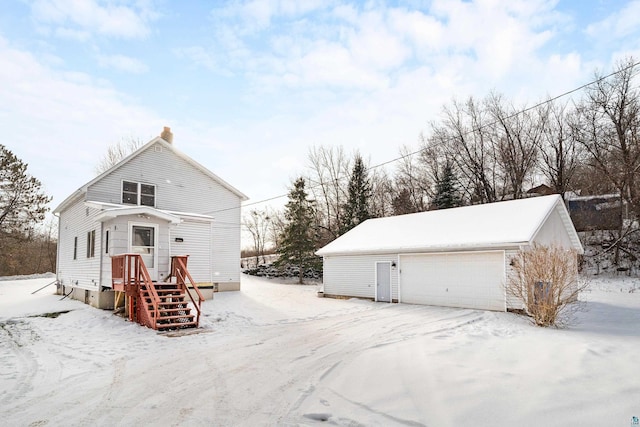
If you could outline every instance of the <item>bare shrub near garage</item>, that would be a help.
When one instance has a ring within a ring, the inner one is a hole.
[[[547,246],[543,245],[535,245],[532,249],[520,251],[512,261],[513,271],[507,282],[507,294],[521,302],[526,313],[536,325],[546,327],[566,327],[575,322],[575,313],[584,307],[579,299],[579,295],[588,288],[588,282],[578,274],[577,251],[563,248],[556,245]]]

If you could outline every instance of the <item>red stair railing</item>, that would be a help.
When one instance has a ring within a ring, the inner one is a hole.
[[[136,321],[157,330],[157,322],[159,315],[159,304],[160,300],[147,269],[140,254],[121,254],[112,257],[112,285],[114,290],[124,291],[129,298],[129,320]],[[152,310],[149,309],[149,305],[142,295],[143,290],[147,290],[149,299],[151,300]],[[144,310],[145,318],[141,320],[139,310]]]
[[[184,256],[171,256],[171,272],[168,278],[175,277],[177,285],[181,287],[189,297],[197,313],[196,325],[199,325],[199,320],[201,313],[201,305],[204,298],[201,292],[186,267],[188,255]],[[187,284],[187,279],[197,295],[197,303],[191,292],[190,288]]]

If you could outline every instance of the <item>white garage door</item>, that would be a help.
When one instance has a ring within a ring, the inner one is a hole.
[[[503,311],[506,309],[504,282],[504,251],[492,251],[490,252],[467,252],[442,254],[400,255],[400,301],[406,303],[468,308]]]

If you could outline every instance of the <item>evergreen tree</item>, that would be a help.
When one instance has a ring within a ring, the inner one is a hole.
[[[411,192],[406,188],[401,189],[393,199],[392,202],[393,211],[394,215],[400,215],[418,212],[411,200]]]
[[[277,263],[278,266],[287,265],[296,265],[299,269],[299,283],[303,283],[304,272],[308,267],[313,266],[315,259],[315,247],[314,210],[313,201],[309,200],[305,187],[305,182],[304,178],[298,178],[289,193],[289,200],[285,207],[285,216],[286,224],[280,237],[280,257]]]
[[[436,185],[436,193],[434,197],[433,204],[433,209],[444,209],[461,206],[462,205],[462,201],[458,193],[456,186],[456,177],[451,164],[447,163],[444,167],[441,179],[439,179]]]
[[[344,212],[341,230],[341,235],[368,219],[372,217],[369,208],[369,203],[372,193],[372,187],[368,177],[366,168],[362,157],[358,154],[356,154],[351,176],[348,185],[348,198],[346,203],[343,208]]]
[[[42,185],[39,180],[29,175],[26,171],[28,165],[24,163],[2,144],[0,144],[0,235],[12,234],[17,236],[26,234],[36,224],[43,220],[48,209],[46,205],[51,199],[42,192]]]

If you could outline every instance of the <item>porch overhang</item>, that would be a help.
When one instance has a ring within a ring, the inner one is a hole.
[[[107,220],[123,216],[136,215],[140,217],[153,217],[162,219],[172,224],[178,224],[182,222],[181,217],[147,206],[134,206],[128,207],[121,207],[109,208],[104,210],[96,216],[96,219],[101,222]]]

